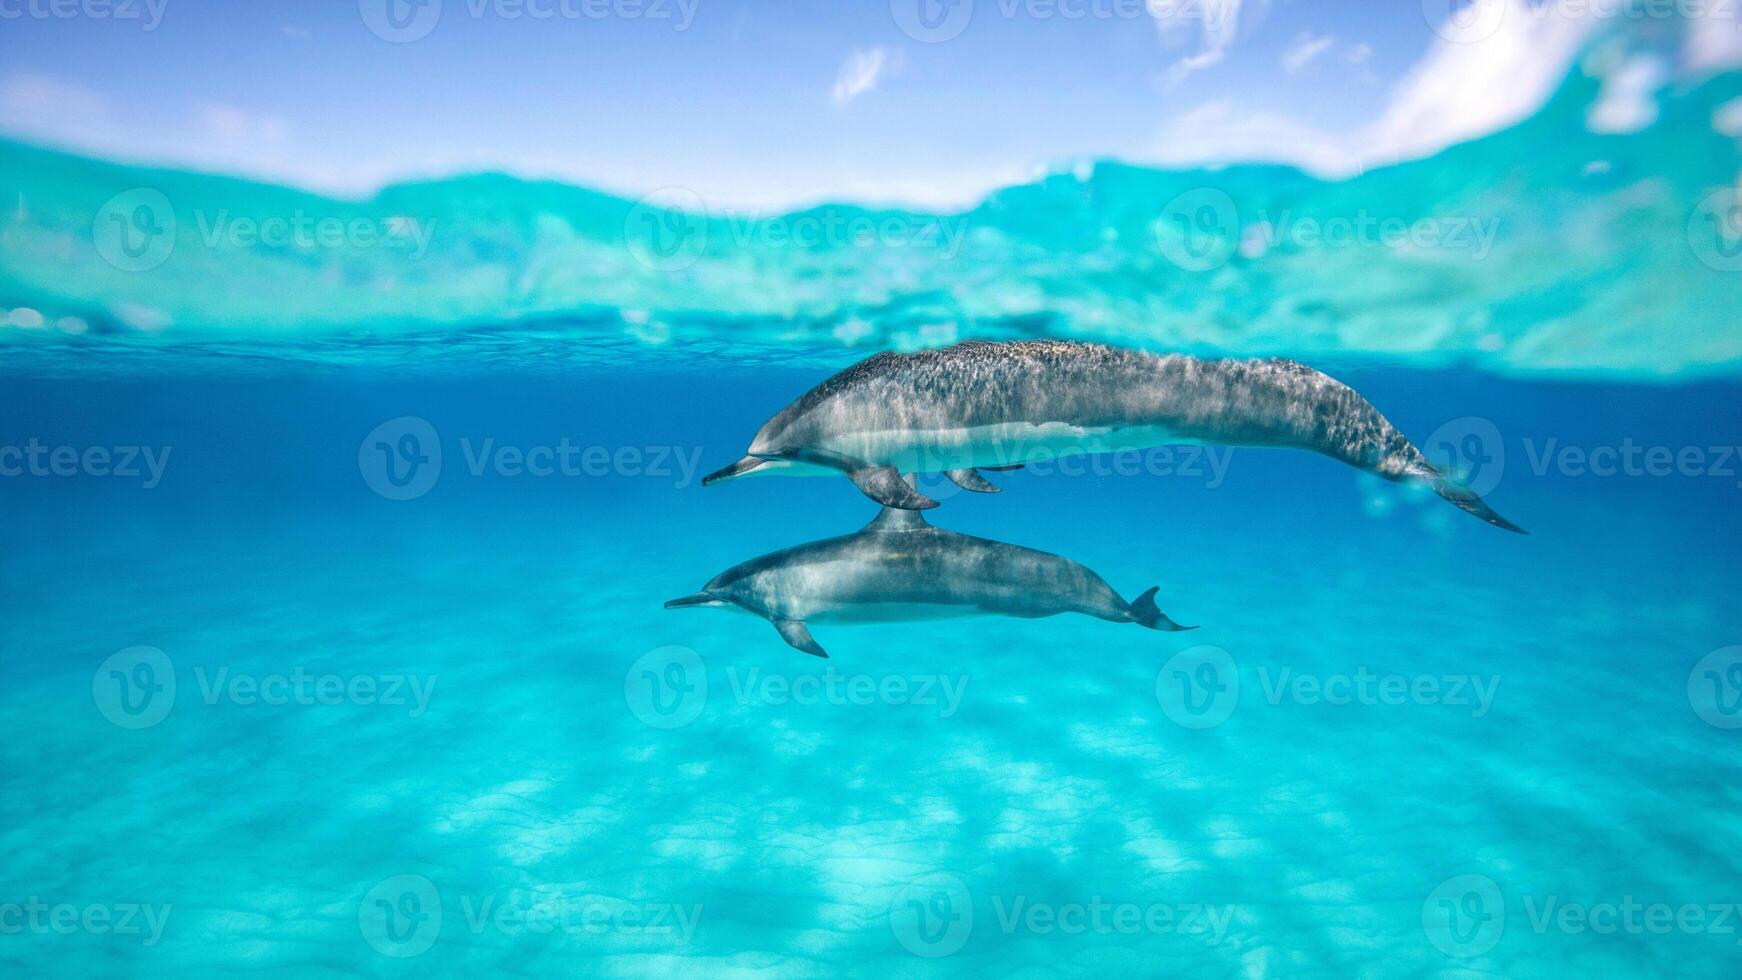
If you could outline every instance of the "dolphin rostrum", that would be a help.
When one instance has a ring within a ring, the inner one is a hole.
[[[1208,360],[1060,340],[974,341],[906,354],[884,352],[861,361],[824,381],[763,424],[742,459],[704,478],[703,485],[753,475],[818,475],[843,472],[869,497],[886,506],[917,511],[937,504],[901,479],[901,472],[941,472],[965,490],[998,492],[977,470],[1018,468],[1027,463],[1066,455],[1144,449],[1164,444],[1197,443],[1310,449],[1392,481],[1420,481],[1455,505],[1498,527],[1525,534],[1466,487],[1440,471],[1376,409],[1350,387],[1290,359]]]
[[[1168,631],[1192,629],[1175,623],[1157,609],[1154,587],[1129,604],[1092,569],[1046,552],[947,531],[930,525],[917,511],[887,508],[858,533],[798,545],[734,566],[711,580],[700,592],[665,602],[665,608],[734,607],[769,620],[788,644],[813,656],[828,657],[806,628],[809,622],[892,622],[983,614],[1036,618],[1071,612]]]

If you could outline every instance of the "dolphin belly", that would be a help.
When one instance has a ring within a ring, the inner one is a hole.
[[[971,603],[912,601],[847,601],[825,608],[820,608],[808,617],[809,622],[853,624],[911,622],[952,619],[989,615],[995,612]]]
[[[1011,466],[1068,456],[1142,450],[1160,446],[1200,442],[1160,424],[1121,426],[1086,425],[1067,420],[1037,422],[1017,421],[974,426],[910,430],[880,429],[843,434],[829,441],[830,451],[895,467],[904,472],[937,472],[946,470]]]

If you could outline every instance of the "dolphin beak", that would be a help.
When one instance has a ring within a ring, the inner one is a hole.
[[[705,486],[718,482],[738,478],[767,463],[767,459],[751,455],[747,455],[734,463],[705,476],[701,482]]]
[[[663,606],[667,609],[704,606],[724,605],[724,601],[707,591],[703,591],[695,594],[669,600]]]

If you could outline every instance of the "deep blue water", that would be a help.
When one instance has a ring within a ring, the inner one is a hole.
[[[0,964],[17,975],[565,973],[1000,974],[1059,971],[1172,976],[1732,976],[1742,952],[1729,912],[1738,898],[1737,664],[1741,477],[1735,384],[1540,383],[1378,364],[1338,371],[1418,441],[1466,415],[1491,420],[1489,502],[1533,535],[1504,534],[1442,503],[1307,454],[1236,449],[1220,471],[1178,457],[1155,473],[997,474],[1001,496],[951,495],[931,516],[939,526],[1061,553],[1095,569],[1127,597],[1159,584],[1161,609],[1199,631],[1167,635],[1075,616],[814,628],[832,659],[804,657],[747,615],[660,608],[735,561],[861,526],[876,510],[843,479],[753,480],[702,489],[693,478],[737,457],[759,421],[816,380],[818,371],[670,359],[628,369],[405,378],[383,371],[317,369],[253,377],[0,381],[0,447],[152,447],[162,477],[19,475],[1,479],[0,837],[6,841]],[[402,416],[426,420],[442,450],[439,478],[414,500],[387,500],[364,437]],[[479,448],[562,446],[619,457],[610,475],[472,475]],[[1561,449],[1693,447],[1721,475],[1581,474]]]

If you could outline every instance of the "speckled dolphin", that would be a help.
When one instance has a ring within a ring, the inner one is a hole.
[[[1287,360],[1208,360],[1067,341],[1037,340],[995,343],[972,341],[942,349],[873,355],[824,381],[765,423],[740,461],[707,476],[704,485],[751,475],[847,475],[866,495],[886,506],[917,511],[937,504],[899,478],[902,472],[942,473],[965,490],[997,492],[978,469],[1007,469],[1064,455],[1144,449],[1165,444],[1197,443],[1310,449],[1391,481],[1418,480],[1458,507],[1500,528],[1526,533],[1491,509],[1477,494],[1441,473],[1381,413],[1351,388],[1305,365]]]
[[[947,531],[930,525],[917,511],[885,507],[873,522],[855,534],[798,545],[737,565],[712,579],[699,593],[665,602],[665,608],[734,607],[769,620],[788,644],[815,657],[829,656],[809,633],[808,622],[894,622],[983,614],[1036,618],[1071,612],[1168,631],[1186,630],[1158,611],[1153,587],[1129,604],[1091,569],[1046,552]]]

